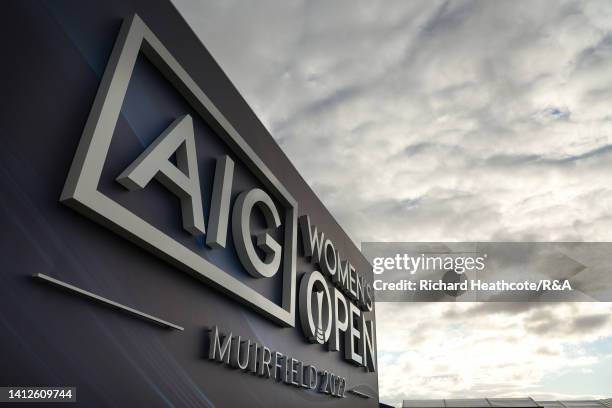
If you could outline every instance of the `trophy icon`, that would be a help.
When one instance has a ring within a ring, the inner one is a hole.
[[[310,342],[314,343],[325,344],[330,338],[332,326],[332,304],[328,287],[324,277],[319,271],[314,271],[305,274],[302,280],[299,296],[300,318],[304,332]]]
[[[321,290],[316,292],[318,317],[316,325],[316,340],[322,345],[325,341],[325,334],[323,326],[323,318],[322,314],[323,310],[323,304],[324,292]]]

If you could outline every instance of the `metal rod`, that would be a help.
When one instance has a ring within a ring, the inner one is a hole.
[[[32,276],[36,279],[43,281],[60,288],[82,296],[89,299],[117,309],[139,318],[153,323],[163,327],[175,329],[180,331],[184,331],[184,328],[156,317],[119,303],[95,294],[44,274],[37,273]]]

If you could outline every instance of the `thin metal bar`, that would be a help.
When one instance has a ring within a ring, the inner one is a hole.
[[[352,393],[362,398],[364,398],[369,399],[373,397],[363,392],[353,389],[350,390],[347,391],[351,393]]]
[[[127,313],[131,315],[153,323],[163,327],[175,329],[180,331],[184,331],[184,328],[156,317],[127,306],[108,299],[72,285],[41,273],[37,273],[32,276],[36,279],[49,283],[54,286],[64,289],[89,299],[114,308]]]

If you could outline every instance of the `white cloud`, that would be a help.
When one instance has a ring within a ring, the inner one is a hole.
[[[584,373],[607,359],[607,355],[594,353],[588,347],[593,342],[610,336],[612,329],[612,305],[604,303],[508,304],[491,303],[481,304],[458,303],[454,304],[421,303],[413,304],[383,303],[377,305],[377,313],[386,317],[378,321],[380,391],[387,401],[396,403],[409,398],[446,398],[523,397],[527,395],[541,399],[595,397],[599,395],[552,392],[542,389],[542,382],[567,373]]]
[[[612,192],[605,174],[612,166],[612,116],[609,111],[612,51],[612,7],[609,2],[496,2],[282,2],[205,2],[182,0],[175,2],[306,179],[355,240],[475,240],[498,239],[602,240],[610,237]]]

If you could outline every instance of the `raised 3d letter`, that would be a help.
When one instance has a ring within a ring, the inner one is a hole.
[[[232,232],[234,244],[241,263],[250,275],[257,278],[269,278],[276,274],[280,266],[282,247],[267,231],[280,227],[281,223],[279,215],[275,205],[270,196],[261,189],[256,188],[249,191],[242,192],[237,198],[232,213]],[[256,245],[265,255],[265,259],[261,260],[253,244],[250,221],[252,211],[256,205],[263,214],[267,225],[267,230],[256,234]]]
[[[127,168],[118,176],[117,181],[132,191],[145,188],[154,177],[181,200],[183,228],[193,235],[205,234],[205,229],[196,153],[194,132],[192,119],[188,114],[177,119]],[[176,153],[176,166],[170,161],[170,157]]]
[[[217,159],[214,178],[213,187],[206,240],[206,244],[213,249],[225,248],[226,244],[227,231],[229,222],[230,200],[233,181],[234,163],[229,156],[225,155]]]

